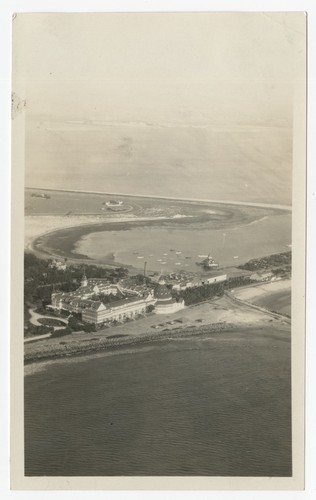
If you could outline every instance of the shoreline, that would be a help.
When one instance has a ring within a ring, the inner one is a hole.
[[[227,292],[223,297],[211,302],[207,301],[188,307],[172,317],[167,316],[163,319],[154,315],[150,315],[138,324],[134,322],[116,326],[109,329],[102,329],[94,333],[75,332],[70,335],[63,337],[40,340],[28,344],[28,348],[24,353],[24,366],[32,365],[41,362],[45,363],[92,354],[145,344],[151,345],[159,341],[193,337],[209,334],[219,334],[223,332],[247,330],[273,327],[291,331],[291,321],[280,314],[269,311],[238,299]],[[200,323],[203,316],[205,323]]]
[[[245,207],[234,210],[225,202],[222,207],[222,212],[218,212],[214,218],[212,213],[198,213],[176,217],[167,215],[142,217],[136,216],[129,216],[103,217],[99,215],[74,215],[69,219],[67,215],[26,215],[25,248],[41,258],[66,258],[73,263],[93,263],[100,265],[114,267],[118,266],[139,269],[134,263],[125,264],[110,258],[90,257],[85,251],[77,253],[78,243],[85,237],[98,232],[127,231],[140,228],[153,227],[164,229],[203,229],[207,227],[211,230],[228,230],[251,225],[264,220],[274,214],[272,209],[267,209],[273,213],[261,213],[263,208],[256,209],[255,213]],[[284,211],[282,215],[287,215]]]
[[[85,345],[72,345],[68,350],[67,347],[63,350],[58,348],[53,352],[35,355],[24,359],[24,366],[27,366],[43,362],[44,363],[64,359],[75,358],[92,354],[105,352],[142,344],[150,344],[168,339],[172,340],[184,337],[203,335],[210,333],[218,333],[220,332],[238,330],[243,325],[238,325],[231,323],[215,323],[213,324],[205,325],[198,327],[193,327],[181,328],[181,326],[172,330],[156,332],[150,332],[137,336],[124,335],[120,338],[119,334],[116,338],[103,338],[94,337],[95,333],[91,334],[91,341]],[[95,343],[99,340],[99,344]],[[63,337],[60,338],[62,342]],[[72,335],[76,335],[74,332]]]
[[[138,337],[125,335],[124,338],[120,337],[108,339],[103,337],[97,344],[98,338],[92,337],[91,341],[85,345],[71,346],[68,350],[65,345],[63,350],[59,349],[53,352],[35,355],[24,360],[24,376],[29,376],[43,370],[48,366],[60,362],[74,361],[79,361],[84,358],[90,359],[96,356],[120,354],[131,348],[137,348],[143,346],[151,347],[160,342],[175,341],[181,339],[187,339],[201,337],[209,335],[219,335],[222,333],[242,334],[249,333],[254,330],[261,330],[267,327],[267,323],[263,321],[255,324],[231,323],[216,323],[200,326],[183,328],[179,327],[173,330],[157,332],[149,332]],[[291,335],[290,323],[280,320],[269,324],[279,331]]]
[[[86,262],[117,267],[123,266],[123,267],[136,269],[134,266],[120,263],[111,259],[103,259],[102,262],[86,255],[74,252],[79,241],[84,237],[93,233],[111,231],[127,231],[131,228],[140,228],[150,226],[156,226],[172,224],[179,226],[187,224],[201,223],[210,222],[211,216],[190,216],[175,219],[171,217],[140,218],[136,218],[125,220],[119,220],[96,222],[91,222],[50,230],[35,237],[29,242],[28,247],[32,252],[39,254],[44,254],[49,257],[58,258],[66,258],[70,261],[79,263]],[[66,248],[62,249],[58,248],[54,249],[49,246],[49,242],[56,234],[61,236],[66,232],[67,234],[67,243]],[[42,238],[47,240],[46,244],[41,242]],[[70,231],[73,234],[69,235]]]
[[[112,196],[116,196],[136,198],[152,199],[163,200],[175,201],[194,202],[234,205],[276,209],[288,211],[292,211],[292,206],[288,205],[270,204],[264,203],[248,202],[225,200],[213,200],[205,199],[187,198],[171,197],[152,195],[133,194],[127,193],[119,193],[96,191],[71,190],[67,189],[59,189],[36,187],[30,187],[28,186],[24,188],[30,190],[47,191],[54,192],[91,194]]]

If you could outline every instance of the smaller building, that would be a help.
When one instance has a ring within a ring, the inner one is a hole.
[[[216,274],[218,275],[208,276],[204,277],[202,280],[202,284],[212,284],[226,281],[227,279],[227,274],[219,274],[221,275]]]
[[[265,281],[270,281],[274,276],[275,275],[271,272],[257,272],[250,275],[250,279],[254,281],[260,282]]]

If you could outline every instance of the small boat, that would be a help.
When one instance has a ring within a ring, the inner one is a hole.
[[[145,257],[143,256],[137,256],[138,259],[143,259]]]
[[[232,258],[237,259],[239,258],[239,256],[235,256]]]
[[[164,257],[165,256],[169,255],[167,253],[163,253]]]
[[[51,198],[48,194],[44,193],[33,193],[32,192],[31,197],[43,198],[44,199],[49,199]]]
[[[176,251],[176,254],[179,255],[183,252],[180,251]]]
[[[207,257],[200,262],[196,262],[197,265],[201,266],[205,269],[211,269],[216,268],[220,265],[211,257],[210,253]]]

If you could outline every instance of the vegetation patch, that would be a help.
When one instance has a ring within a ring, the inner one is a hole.
[[[273,254],[269,256],[251,260],[244,264],[239,266],[240,269],[244,269],[246,270],[253,271],[269,269],[272,267],[278,267],[283,266],[287,268],[291,266],[292,252],[288,251],[289,252],[285,252],[277,254]]]
[[[208,284],[193,288],[189,288],[183,291],[178,292],[172,291],[173,297],[178,300],[183,299],[185,304],[185,305],[189,305],[196,304],[205,300],[212,298],[216,296],[222,296],[224,293],[224,283],[217,283],[215,284]]]
[[[66,258],[63,263],[66,264],[65,269],[57,268],[53,265],[53,259],[46,260],[40,259],[31,253],[25,251],[24,258],[24,303],[29,307],[30,304],[43,304],[39,307],[44,307],[51,302],[51,295],[53,291],[68,292],[76,290],[80,284],[81,279],[84,271],[89,275],[89,278],[105,278],[112,282],[116,282],[120,279],[125,278],[128,274],[128,270],[121,267],[109,269],[95,265],[73,265],[68,263]],[[40,309],[41,313],[45,309]]]
[[[49,318],[40,318],[39,317],[38,322],[45,326],[59,327],[60,326],[64,327],[65,325],[65,323],[57,319]]]
[[[44,325],[37,326],[30,324],[26,331],[24,332],[28,335],[26,336],[36,336],[45,335],[52,332],[53,331],[53,327]]]
[[[116,335],[112,335],[107,337],[107,339],[112,339],[121,338],[128,337],[128,335],[122,334],[118,334]]]

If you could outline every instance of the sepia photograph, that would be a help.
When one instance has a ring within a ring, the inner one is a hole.
[[[14,415],[21,416],[12,440],[12,453],[20,449],[19,458],[13,460],[14,483],[56,489],[90,477],[90,488],[108,478],[112,487],[134,477],[140,483],[154,477],[158,485],[177,477],[178,484],[224,489],[233,478],[264,489],[304,487],[304,372],[306,113],[306,16],[304,12],[221,12],[135,13],[16,13],[12,21],[12,199],[14,235],[12,276],[18,312],[12,311],[11,347],[15,362],[12,376],[20,390],[12,402]]]

